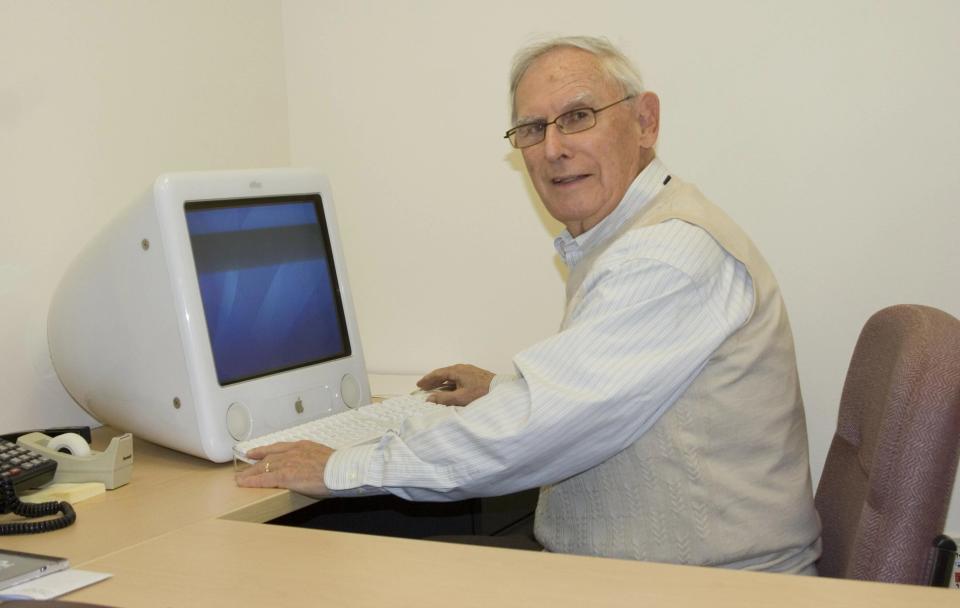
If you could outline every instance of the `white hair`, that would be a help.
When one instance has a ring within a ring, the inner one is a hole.
[[[567,36],[554,38],[535,43],[520,50],[515,55],[510,77],[511,122],[515,122],[517,117],[516,108],[516,92],[521,80],[531,65],[540,57],[558,48],[575,48],[588,52],[598,59],[602,70],[613,80],[622,87],[624,96],[635,96],[643,92],[643,83],[639,72],[630,60],[616,47],[604,38],[584,36]]]

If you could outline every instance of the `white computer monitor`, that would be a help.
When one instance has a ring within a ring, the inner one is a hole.
[[[329,184],[320,173],[299,168],[166,174],[157,179],[151,192],[103,229],[71,264],[53,296],[48,317],[48,338],[53,365],[62,383],[78,404],[101,422],[159,444],[217,462],[230,460],[233,443],[370,402],[370,393]]]

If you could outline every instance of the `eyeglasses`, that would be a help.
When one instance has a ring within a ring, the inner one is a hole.
[[[548,125],[555,124],[560,132],[564,134],[572,134],[587,130],[596,125],[596,114],[634,97],[634,95],[629,95],[602,108],[582,108],[569,111],[560,115],[550,122],[540,121],[519,125],[507,131],[504,137],[509,140],[512,146],[519,149],[526,148],[541,143],[544,139]]]

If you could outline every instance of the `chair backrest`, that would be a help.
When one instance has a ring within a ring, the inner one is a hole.
[[[837,429],[830,447],[815,498],[823,525],[823,554],[817,566],[821,576],[928,585],[931,576],[934,540],[943,530],[960,452],[960,321],[942,311],[925,306],[899,305],[880,310],[867,321],[856,344],[842,392]]]

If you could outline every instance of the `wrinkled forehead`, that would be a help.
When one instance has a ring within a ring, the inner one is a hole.
[[[551,51],[536,59],[525,72],[518,85],[516,93],[516,124],[550,118],[557,114],[577,107],[592,106],[618,94],[620,87],[604,70],[599,59],[589,52],[573,48],[559,48]]]

